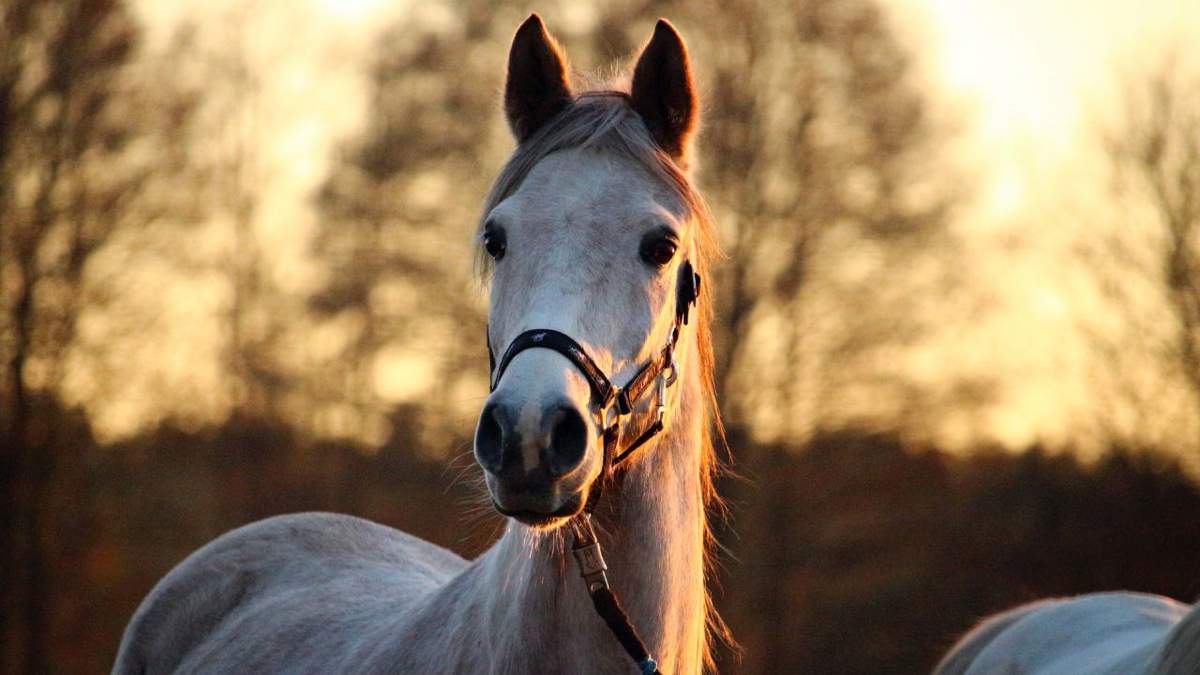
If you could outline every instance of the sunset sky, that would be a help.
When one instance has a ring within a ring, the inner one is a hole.
[[[994,275],[1000,299],[988,317],[963,333],[938,338],[912,357],[912,369],[1000,373],[1006,389],[981,423],[948,420],[943,441],[952,446],[978,434],[1015,446],[1035,440],[1066,441],[1069,421],[1088,400],[1087,378],[1071,340],[1071,281],[1051,272],[1078,225],[1045,222],[1060,200],[1086,203],[1090,191],[1105,189],[1090,149],[1097,126],[1114,103],[1114,85],[1119,75],[1160,54],[1163,47],[1200,34],[1200,4],[1192,0],[1157,0],[1135,4],[1118,0],[893,0],[884,3],[913,53],[940,115],[961,127],[953,157],[980,186],[960,216],[959,227],[972,250],[970,264],[981,275]],[[301,290],[307,282],[303,254],[314,216],[307,203],[312,189],[322,181],[334,143],[356,131],[366,111],[366,63],[380,31],[413,5],[382,0],[310,0],[296,3],[262,3],[287,27],[249,25],[250,42],[273,66],[262,100],[261,127],[275,179],[264,194],[262,238],[271,242],[279,264],[271,271],[285,285]],[[214,17],[234,3],[140,1],[138,6],[149,27],[151,47],[163,45],[180,19]],[[409,361],[400,356],[392,368],[381,368],[380,392],[398,401],[421,393]],[[136,426],[149,401],[115,401],[99,423],[117,435]],[[184,357],[177,366],[193,379],[205,377]],[[575,20],[546,13],[547,22]],[[179,293],[205,293],[190,285]]]

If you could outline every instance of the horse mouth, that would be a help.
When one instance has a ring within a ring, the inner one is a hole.
[[[528,526],[540,529],[550,529],[563,524],[571,518],[582,512],[584,504],[580,494],[576,494],[569,497],[557,508],[551,511],[540,511],[528,508],[507,508],[503,506],[493,498],[492,502],[493,506],[498,513],[522,523]]]

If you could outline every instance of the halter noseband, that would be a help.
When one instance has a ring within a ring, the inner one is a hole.
[[[489,329],[487,340],[490,370],[490,390],[494,392],[512,359],[527,349],[540,348],[552,350],[567,358],[583,375],[591,390],[593,408],[600,422],[604,454],[601,474],[594,484],[581,516],[571,522],[575,542],[572,549],[596,610],[625,650],[645,675],[658,674],[657,666],[610,587],[605,573],[607,569],[590,517],[614,468],[630,457],[648,441],[664,429],[667,389],[677,381],[678,370],[674,357],[674,351],[684,325],[688,324],[690,311],[698,300],[701,278],[686,259],[680,266],[677,279],[675,316],[667,344],[642,366],[623,388],[615,386],[582,346],[567,334],[551,329],[533,329],[522,332],[511,341],[497,364],[491,345]],[[632,414],[634,408],[656,380],[658,384],[657,403],[654,420],[625,450],[619,450],[621,435],[621,418]]]
[[[489,335],[487,340],[491,374],[490,391],[495,390],[512,360],[523,351],[535,348],[549,349],[567,358],[583,375],[591,390],[594,411],[600,421],[604,450],[604,463],[600,483],[610,477],[612,469],[631,457],[633,453],[664,428],[666,388],[675,383],[678,374],[674,356],[674,350],[683,326],[688,323],[690,310],[698,298],[701,278],[685,260],[678,271],[675,319],[666,345],[641,367],[623,388],[616,387],[581,345],[567,334],[551,329],[533,329],[522,332],[510,343],[498,363],[494,358]],[[632,414],[637,403],[647,392],[656,379],[659,383],[658,401],[654,422],[623,450],[618,452],[621,433],[621,418]],[[589,499],[588,510],[594,509],[595,499]]]

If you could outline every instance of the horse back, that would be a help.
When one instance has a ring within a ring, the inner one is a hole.
[[[1164,646],[1189,608],[1168,598],[1131,592],[1091,593],[1073,598],[1044,601],[1016,608],[985,622],[965,637],[939,665],[936,675],[975,674],[1017,672],[1033,675],[1134,675],[1150,673],[1163,652]],[[1192,664],[1189,675],[1200,671]]]
[[[411,535],[352,516],[323,513],[302,513],[271,518],[231,531],[195,552],[163,578],[144,600],[125,631],[113,674],[144,674],[189,671],[207,672],[242,671],[256,662],[284,656],[295,657],[340,647],[345,655],[373,629],[378,631],[380,615],[395,617],[402,614],[413,601],[447,582],[468,565],[460,556]]]

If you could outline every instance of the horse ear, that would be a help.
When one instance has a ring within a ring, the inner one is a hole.
[[[548,33],[540,17],[536,13],[530,15],[517,30],[510,50],[505,95],[505,109],[509,125],[518,143],[524,142],[553,117],[564,109],[573,100],[563,52]]]
[[[698,104],[687,50],[681,37],[672,25],[664,19],[659,19],[652,37],[640,56],[634,71],[631,89],[631,103],[635,111],[639,113],[654,139],[666,152],[678,161],[685,161],[689,144],[698,123]]]

